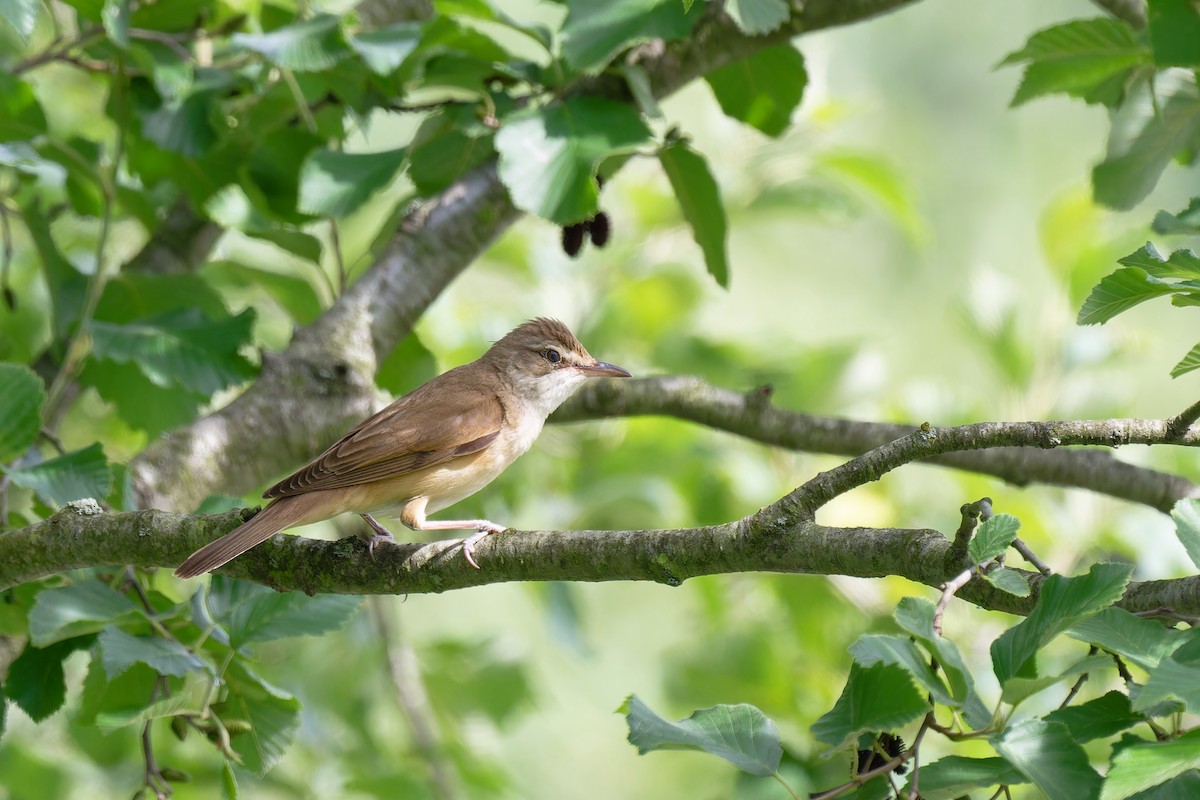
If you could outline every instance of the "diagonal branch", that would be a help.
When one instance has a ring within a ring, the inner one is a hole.
[[[801,451],[856,456],[912,433],[918,426],[867,422],[810,415],[781,409],[769,403],[766,395],[759,392],[741,394],[709,384],[694,376],[667,377],[600,382],[586,385],[551,418],[556,423],[642,415],[665,415],[687,420],[769,444]],[[1200,496],[1200,486],[1182,477],[1120,461],[1107,452],[1095,450],[1041,449],[1052,442],[1042,437],[1032,446],[1007,446],[1018,442],[990,442],[985,449],[953,449],[925,457],[922,462],[990,475],[1019,486],[1039,483],[1087,490],[1167,511],[1181,498]],[[1166,442],[1196,444],[1196,434],[1171,439],[1177,426],[1168,421]],[[1120,439],[1093,443],[1112,445],[1123,443]],[[1061,426],[1075,423],[1030,423]]]

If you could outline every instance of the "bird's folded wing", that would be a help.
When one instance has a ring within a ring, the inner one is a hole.
[[[473,391],[459,386],[457,391],[422,391],[433,387],[427,384],[364,421],[308,465],[266,491],[264,498],[284,497],[314,491],[346,487],[401,475],[482,450],[498,436],[504,419],[504,409],[493,391]]]

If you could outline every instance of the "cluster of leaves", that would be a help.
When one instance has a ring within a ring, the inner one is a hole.
[[[139,577],[129,571],[112,575],[85,575],[55,584],[26,584],[9,595],[2,624],[3,635],[28,637],[28,646],[10,665],[2,694],[38,723],[62,707],[67,689],[63,661],[79,650],[89,656],[78,721],[107,733],[130,728],[149,738],[152,724],[163,723],[182,741],[193,734],[212,743],[224,758],[223,775],[226,796],[238,796],[233,764],[262,776],[284,753],[299,726],[300,701],[255,673],[253,645],[283,638],[323,634],[342,627],[357,610],[361,599],[343,596],[309,597],[300,593],[280,593],[248,583],[217,578],[185,602],[177,602],[160,591],[143,589]],[[190,779],[182,770],[147,763],[147,789],[170,794],[165,784]]]
[[[1033,35],[1022,49],[1007,56],[1001,64],[1025,63],[1025,72],[1013,100],[1015,106],[1040,96],[1059,93],[1108,107],[1113,113],[1107,156],[1092,173],[1095,199],[1115,209],[1130,209],[1146,198],[1172,160],[1191,165],[1200,149],[1200,11],[1186,0],[1148,0],[1148,27],[1140,33],[1121,21],[1105,18],[1075,21],[1051,27]],[[1180,250],[1165,259],[1149,244],[1119,261],[1124,266],[1096,285],[1079,314],[1079,324],[1100,324],[1147,299],[1169,295],[1176,306],[1200,305],[1200,264],[1192,250]],[[1175,214],[1160,210],[1153,220],[1153,231],[1161,235],[1200,235],[1200,197],[1193,197],[1187,208]],[[1196,345],[1170,372],[1175,377],[1200,367],[1200,345]]]
[[[991,642],[992,675],[1000,689],[995,706],[985,704],[959,648],[940,633],[939,611],[927,600],[909,597],[900,601],[893,618],[900,633],[864,634],[849,648],[853,660],[846,684],[834,707],[811,726],[816,739],[835,750],[855,749],[859,766],[851,780],[819,797],[883,798],[915,795],[930,800],[953,800],[976,790],[1032,783],[1048,797],[1111,800],[1186,797],[1200,789],[1196,755],[1200,731],[1181,726],[1182,715],[1200,712],[1200,636],[1194,628],[1177,628],[1169,621],[1139,617],[1113,605],[1123,594],[1133,572],[1130,564],[1100,563],[1078,577],[1047,576],[1031,614]],[[724,758],[749,774],[784,779],[779,770],[784,753],[778,726],[759,709],[746,705],[705,708],[679,723],[666,722],[633,696],[620,709],[629,724],[629,739],[641,753],[666,749],[698,749]],[[970,545],[971,572],[983,578],[1001,571],[1022,575],[995,562],[1014,540],[1018,525],[1013,517],[999,514],[982,525]],[[996,756],[949,755],[921,764],[920,751],[933,731],[951,744],[986,739]],[[1182,500],[1173,513],[1180,539],[1200,567],[1200,503]],[[1107,741],[1111,751],[1102,776],[1091,763],[1098,742]],[[1058,707],[1050,707],[1045,691],[1070,686]],[[917,725],[910,749],[893,733]],[[1077,700],[1085,681],[1097,688],[1091,700]],[[1076,646],[1051,645],[1064,635],[1080,644]],[[1029,593],[1023,577],[1013,588]]]

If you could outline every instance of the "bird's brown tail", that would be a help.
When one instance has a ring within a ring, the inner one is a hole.
[[[218,568],[284,529],[311,521],[308,517],[315,500],[312,495],[298,495],[277,499],[252,518],[234,530],[193,553],[175,571],[175,575],[181,578],[191,578],[211,571]]]

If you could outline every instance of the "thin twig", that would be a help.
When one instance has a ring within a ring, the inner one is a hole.
[[[1053,573],[1052,569],[1035,554],[1023,540],[1018,537],[1014,539],[1011,546],[1018,551],[1027,562],[1031,564],[1043,575],[1049,576]]]
[[[1200,401],[1197,401],[1182,412],[1168,421],[1167,430],[1168,438],[1173,439],[1179,438],[1186,434],[1193,424],[1200,419]]]
[[[949,602],[958,591],[969,582],[974,573],[973,569],[966,569],[954,578],[944,584],[942,594],[936,606],[933,621],[933,628],[936,634],[942,636],[942,620]]]

